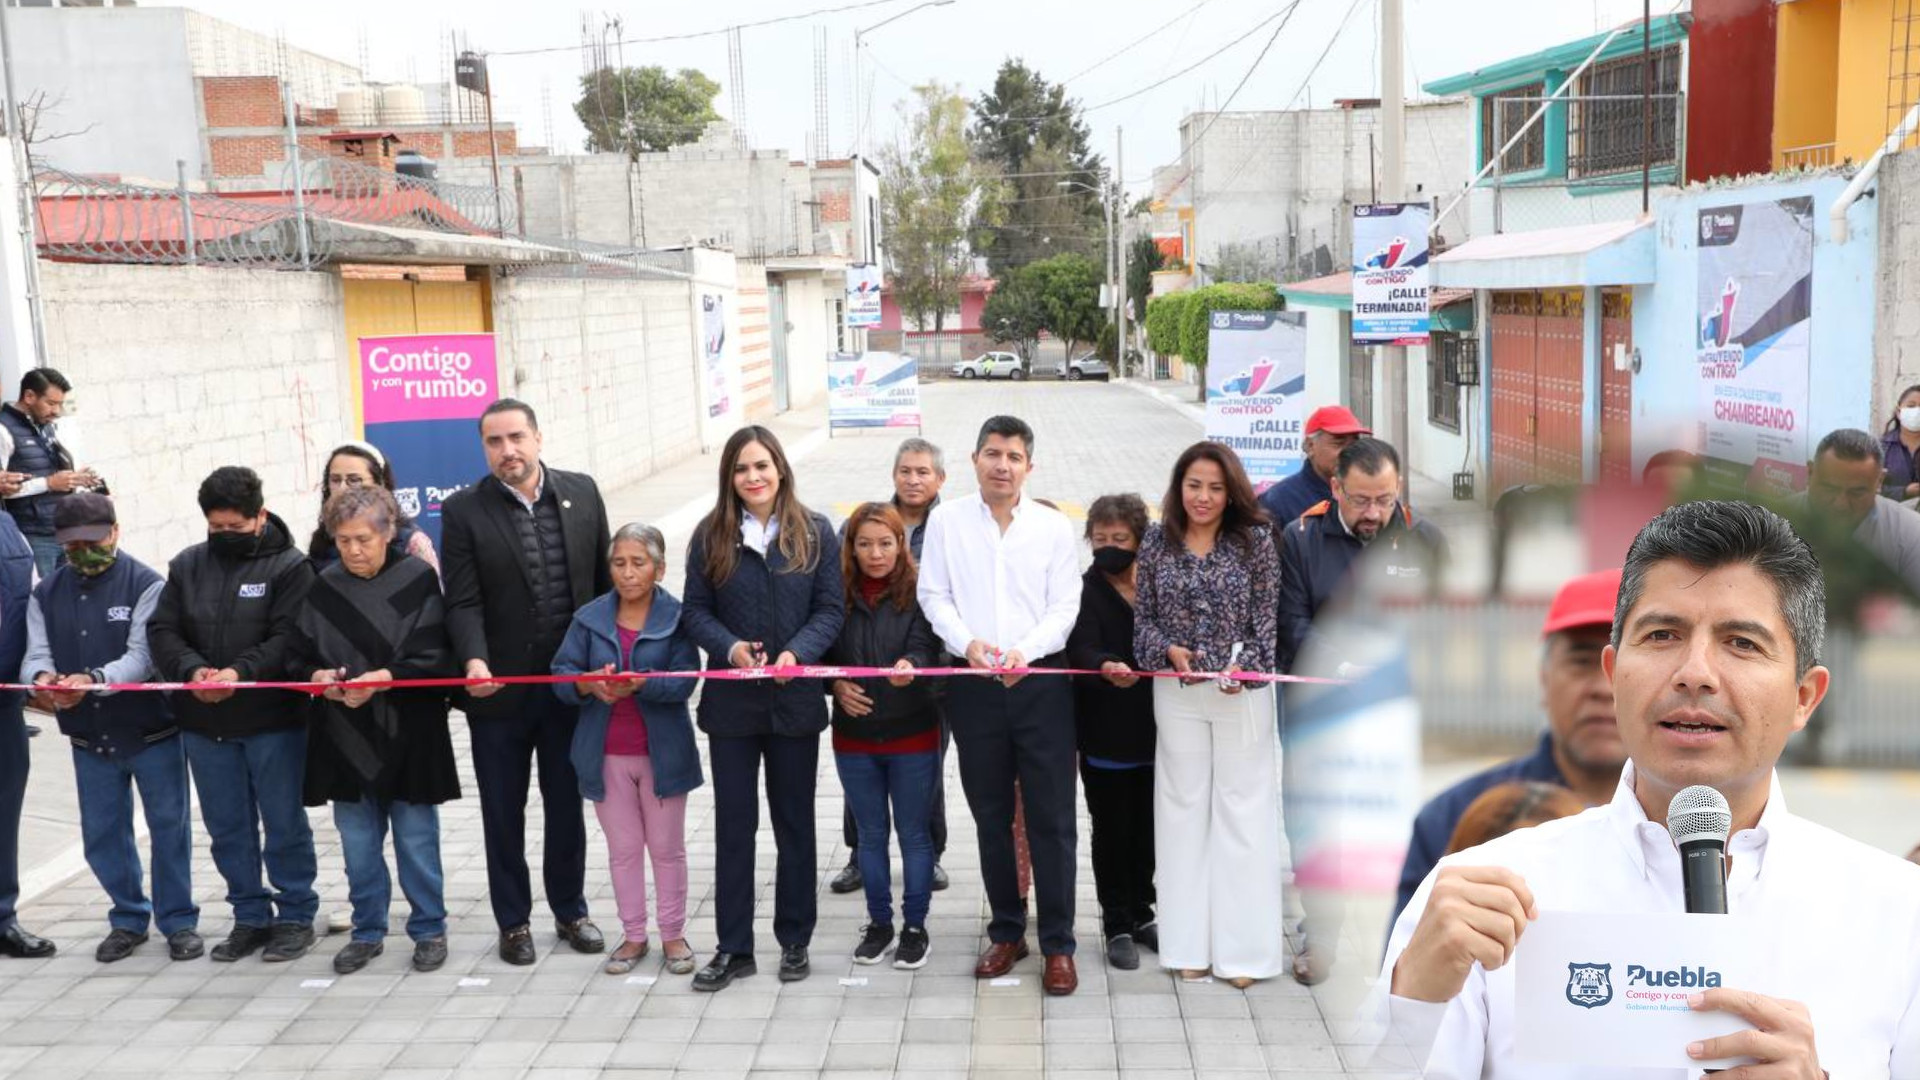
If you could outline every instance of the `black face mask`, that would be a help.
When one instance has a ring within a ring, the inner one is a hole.
[[[208,534],[209,551],[217,557],[229,559],[242,559],[251,557],[257,550],[261,538],[259,533],[245,533],[220,532]]]
[[[1115,546],[1104,546],[1093,550],[1093,566],[1104,574],[1118,575],[1123,573],[1135,563],[1137,551]]]

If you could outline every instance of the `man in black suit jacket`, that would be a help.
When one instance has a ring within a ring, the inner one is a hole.
[[[468,679],[547,673],[576,609],[612,588],[608,564],[609,522],[597,486],[589,476],[544,467],[540,460],[541,438],[533,408],[512,398],[489,405],[479,423],[490,475],[444,502],[441,553],[450,634]],[[542,685],[481,684],[469,689],[465,703],[483,815],[490,899],[500,932],[500,956],[512,964],[532,964],[536,957],[530,929],[532,898],[525,844],[526,808],[533,762],[537,755],[545,824],[543,880],[559,937],[581,953],[603,952],[604,937],[589,919],[584,894],[586,835],[577,776],[568,756],[578,713]]]

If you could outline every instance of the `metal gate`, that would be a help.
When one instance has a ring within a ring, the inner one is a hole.
[[[770,278],[767,285],[768,307],[768,323],[775,413],[782,413],[790,409],[786,299],[783,283]]]
[[[1582,434],[1584,327],[1584,294],[1578,290],[1495,292],[1492,298],[1492,350],[1490,360],[1494,407],[1491,434],[1495,490],[1526,483],[1579,482],[1582,478]]]
[[[1599,454],[1599,480],[1603,483],[1629,483],[1633,480],[1631,435],[1633,373],[1629,367],[1621,367],[1616,361],[1623,356],[1630,362],[1633,349],[1632,324],[1632,293],[1630,289],[1605,289],[1602,294],[1602,347],[1600,359],[1601,423]]]

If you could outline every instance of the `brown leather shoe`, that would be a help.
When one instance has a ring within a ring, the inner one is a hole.
[[[1077,974],[1073,957],[1069,955],[1053,955],[1045,958],[1045,973],[1043,977],[1043,986],[1047,994],[1055,996],[1070,995],[1076,991],[1078,984]]]
[[[1023,940],[1010,943],[993,943],[981,956],[975,968],[975,977],[981,979],[1000,978],[1010,973],[1016,963],[1030,955],[1027,943]]]

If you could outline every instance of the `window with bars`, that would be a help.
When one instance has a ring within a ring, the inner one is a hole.
[[[1457,334],[1436,332],[1432,335],[1427,353],[1428,420],[1431,425],[1457,434],[1461,429],[1461,385],[1456,379],[1458,368],[1455,354],[1461,338]]]
[[[1544,82],[1535,83],[1480,98],[1481,120],[1481,147],[1479,161],[1483,165],[1492,160],[1497,150],[1521,128],[1539,105],[1544,93]],[[1542,122],[1533,126],[1526,134],[1502,159],[1501,171],[1507,174],[1541,168],[1545,163],[1545,117]]]
[[[1645,163],[1657,167],[1676,163],[1677,156],[1681,53],[1677,45],[1652,51],[1652,94],[1670,96],[1651,98],[1651,155],[1644,154],[1648,131],[1642,96],[1646,62],[1638,53],[1596,64],[1582,79],[1569,111],[1568,148],[1569,178],[1592,177],[1639,171]]]

